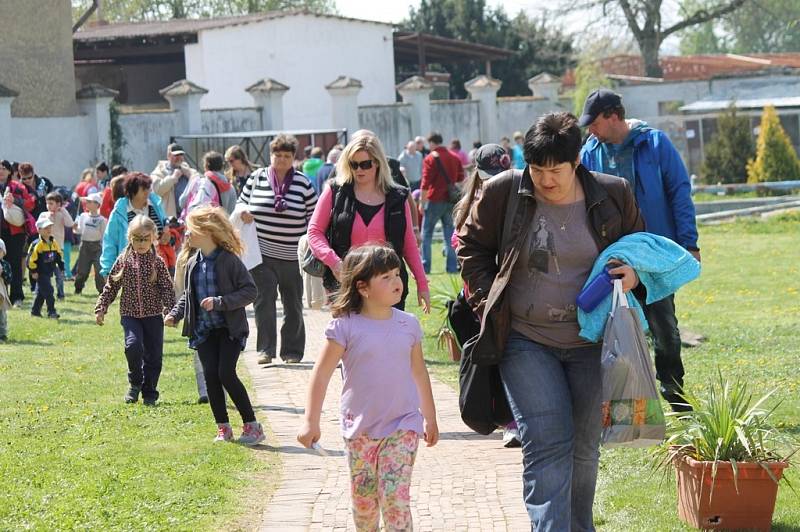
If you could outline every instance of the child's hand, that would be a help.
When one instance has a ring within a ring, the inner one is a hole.
[[[176,325],[175,318],[169,315],[164,318],[164,322],[165,326],[171,327],[175,327]]]
[[[297,435],[297,441],[306,448],[311,448],[312,444],[320,439],[321,435],[321,431],[318,423],[313,426],[308,422],[306,421],[301,428]]]
[[[424,423],[424,439],[426,443],[427,447],[432,447],[438,442],[439,438],[439,432],[438,425],[435,419],[431,421],[425,420]]]
[[[214,309],[214,298],[212,297],[206,297],[206,298],[202,300],[200,304],[203,309],[210,312]]]
[[[32,279],[37,280],[38,278],[38,273],[34,272],[33,272],[30,274]]]
[[[95,315],[96,320],[96,324],[100,326],[103,326],[104,322],[104,313],[98,311]]]

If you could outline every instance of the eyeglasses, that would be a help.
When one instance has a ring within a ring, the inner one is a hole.
[[[349,161],[349,164],[352,170],[356,170],[359,168],[363,170],[370,170],[373,166],[373,160],[369,159],[360,162],[356,161]]]
[[[137,243],[146,243],[151,241],[152,237],[152,235],[147,234],[149,235],[133,235],[131,238],[132,242]]]

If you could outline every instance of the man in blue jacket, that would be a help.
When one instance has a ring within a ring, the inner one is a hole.
[[[588,128],[590,136],[581,150],[581,163],[590,170],[623,177],[630,182],[645,221],[646,231],[669,238],[685,248],[699,261],[700,257],[694,207],[691,197],[691,184],[684,164],[678,152],[665,133],[649,126],[643,121],[625,118],[625,111],[620,95],[606,89],[597,89],[587,97],[578,125]],[[681,344],[673,295],[643,307],[655,344],[657,376],[661,384],[661,393],[676,412],[687,409],[679,395],[683,385],[684,370],[681,358]]]

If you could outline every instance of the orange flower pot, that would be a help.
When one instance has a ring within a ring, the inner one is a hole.
[[[776,499],[778,486],[759,463],[738,463],[738,494],[735,486],[732,466],[727,462],[719,462],[712,492],[712,462],[699,462],[685,455],[675,460],[678,497],[678,510],[680,519],[692,527],[703,529],[743,529],[770,530]],[[764,464],[770,469],[776,479],[780,480],[784,469],[789,465],[784,462],[769,462]]]

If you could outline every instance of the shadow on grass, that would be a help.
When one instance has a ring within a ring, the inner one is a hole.
[[[45,342],[37,340],[29,339],[15,339],[11,338],[4,343],[0,345],[12,346],[16,345],[19,346],[23,346],[27,345],[32,346],[50,346],[55,345],[51,342]]]
[[[800,526],[796,525],[789,524],[785,524],[778,522],[773,522],[772,529],[773,532],[800,532]]]

